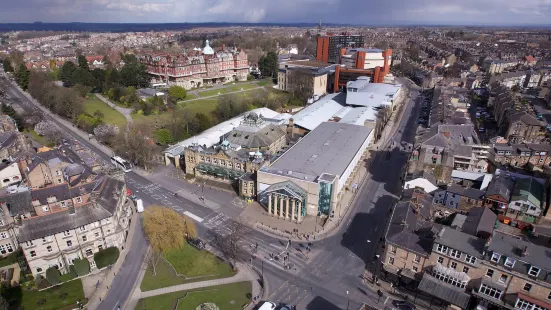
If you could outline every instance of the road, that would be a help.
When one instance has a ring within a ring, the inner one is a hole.
[[[358,308],[362,302],[376,304],[376,294],[363,285],[360,278],[367,262],[366,257],[373,257],[379,239],[385,232],[389,209],[395,201],[401,187],[400,177],[402,168],[408,157],[398,149],[393,149],[389,158],[386,151],[377,151],[372,157],[368,178],[363,184],[349,213],[333,236],[313,244],[312,251],[307,260],[297,249],[300,245],[293,244],[290,257],[291,270],[285,270],[279,260],[270,260],[270,253],[281,253],[285,251],[285,241],[277,239],[254,230],[238,242],[246,249],[251,249],[258,244],[257,259],[253,260],[253,265],[263,272],[265,280],[266,300],[297,305],[297,309],[332,310],[330,309]],[[208,241],[214,233],[224,235],[230,233],[235,225],[234,218],[242,211],[228,205],[221,208],[209,208],[179,196],[175,197],[174,192],[151,181],[134,172],[128,172],[125,176],[128,187],[143,199],[146,206],[153,204],[165,205],[195,218],[198,223],[199,236]],[[98,309],[114,309],[119,305],[124,305],[132,292],[147,249],[147,244],[140,224],[130,246],[130,252],[115,279],[108,294]],[[404,116],[394,129],[394,133],[387,142],[413,141],[417,119],[418,107],[410,102],[403,111]],[[0,86],[8,92],[13,103],[28,111],[37,110],[36,103],[31,101],[8,81],[0,78]],[[105,153],[68,129],[67,134],[108,162],[110,154]],[[57,118],[49,118],[63,128]]]

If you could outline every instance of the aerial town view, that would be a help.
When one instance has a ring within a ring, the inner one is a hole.
[[[358,0],[312,1],[219,0],[191,2],[126,0],[110,1],[25,0],[1,3],[0,22],[0,310],[244,310],[551,310],[551,2],[543,0],[514,1],[396,0],[379,3]]]

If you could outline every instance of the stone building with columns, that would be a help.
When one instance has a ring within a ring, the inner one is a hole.
[[[361,162],[372,139],[373,128],[342,123],[330,122],[324,122],[292,146],[288,151],[272,162],[263,166],[257,172],[256,178],[257,188],[257,199],[266,209],[269,214],[282,219],[300,222],[306,215],[323,216],[328,216],[340,208],[340,200],[344,194],[345,190],[353,188],[353,177],[359,168]]]

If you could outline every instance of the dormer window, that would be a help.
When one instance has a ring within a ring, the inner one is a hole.
[[[510,257],[506,257],[508,258],[506,259],[504,265],[509,268],[513,268],[515,264],[516,260]]]
[[[492,262],[496,263],[499,262],[500,258],[501,258],[501,254],[493,252],[495,253],[492,254],[491,261]]]
[[[531,266],[528,272],[529,275],[535,277],[537,277],[538,276],[540,272],[540,268],[533,266]]]

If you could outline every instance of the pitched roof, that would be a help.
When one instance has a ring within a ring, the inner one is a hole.
[[[475,236],[480,232],[492,233],[498,216],[487,207],[474,207],[469,211],[463,224],[461,230],[466,233]]]
[[[31,190],[25,190],[10,194],[0,197],[0,204],[5,203],[8,210],[10,216],[16,216],[25,214],[33,212],[34,210],[31,203]]]
[[[499,174],[494,176],[487,189],[486,196],[499,196],[507,203],[510,201],[511,195],[514,185],[514,179],[510,175],[504,174]]]
[[[494,252],[494,251],[507,257],[512,257],[516,259],[547,270],[547,271],[551,271],[551,249],[543,246],[536,245],[528,241],[526,241],[514,236],[508,235],[498,231],[494,231],[494,235],[489,245],[488,250]],[[526,255],[523,256],[524,249],[526,249]]]
[[[478,238],[474,236],[458,230],[453,229],[449,227],[443,227],[439,233],[435,241],[436,243],[441,244],[468,254],[474,256],[481,257],[484,250],[485,240]]]
[[[485,195],[484,191],[473,188],[466,188],[456,184],[453,184],[447,188],[447,192],[448,192],[459,195],[465,197],[479,200],[483,199]]]
[[[541,208],[544,192],[544,186],[539,182],[530,176],[529,178],[525,178],[517,179],[513,188],[512,196],[510,201],[517,200],[522,200],[529,201],[536,206]]]

